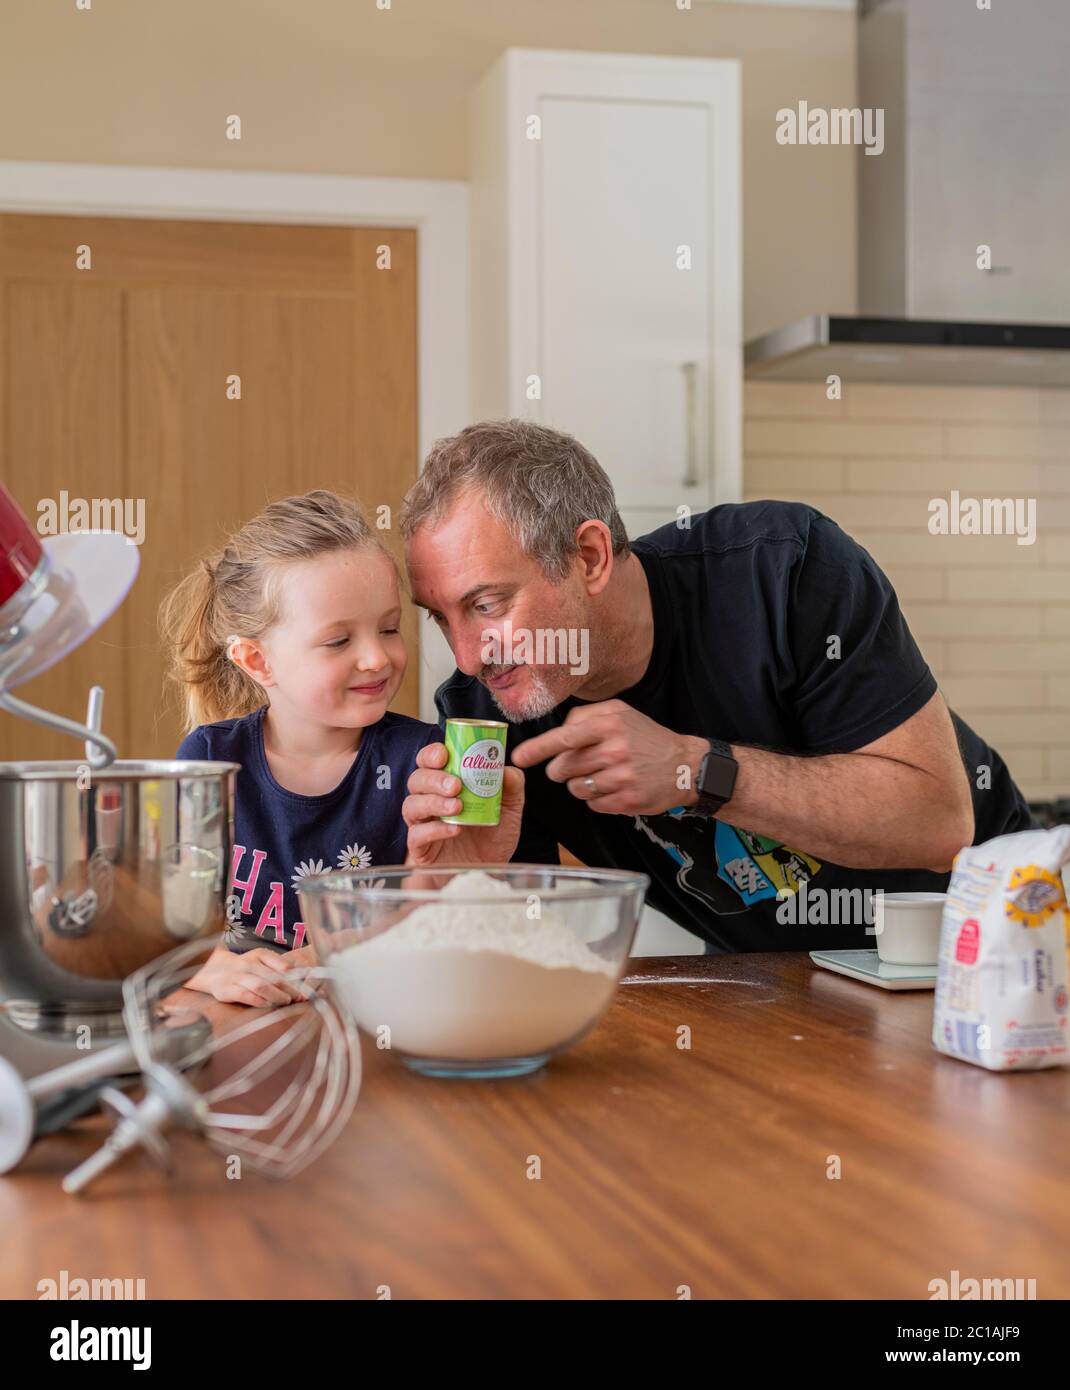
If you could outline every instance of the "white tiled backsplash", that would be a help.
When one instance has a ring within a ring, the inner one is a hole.
[[[1070,391],[845,383],[841,401],[828,401],[824,383],[747,383],[745,389],[744,500],[770,497],[806,501],[833,518],[870,552],[892,580],[909,624],[950,705],[1003,755],[1025,795],[1032,800],[1070,793]],[[928,531],[930,499],[949,498],[953,489],[964,497],[1036,497],[1036,542],[1020,546],[1013,536],[933,536]]]

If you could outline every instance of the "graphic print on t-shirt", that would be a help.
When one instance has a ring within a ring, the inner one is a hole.
[[[302,861],[295,869],[291,877],[291,885],[296,893],[302,881],[308,878],[320,877],[326,873],[326,866],[321,859]]]
[[[676,880],[679,887],[720,915],[740,913],[764,899],[790,896],[820,871],[821,862],[778,841],[741,830],[719,820],[712,820],[680,806],[657,816],[635,816],[635,826],[661,847],[677,865]]]
[[[372,862],[371,855],[367,848],[355,843],[348,846],[337,855],[337,864],[340,871],[347,870],[351,871],[364,869],[370,866]]]
[[[353,873],[362,871],[372,866],[372,855],[368,848],[354,842],[337,855],[337,872]],[[385,878],[357,877],[354,881],[356,886],[377,889],[385,886]]]
[[[249,878],[242,880],[237,875],[247,847],[236,843],[232,848],[231,895],[228,899],[227,920],[230,926],[240,928],[244,926],[243,917],[252,912],[252,896],[256,889],[261,867],[268,857],[265,851],[256,848],[252,852],[252,870]],[[271,928],[269,939],[279,946],[287,945],[287,931],[282,882],[271,882],[269,895],[260,912],[255,926],[251,926],[253,936],[264,938]],[[372,865],[372,855],[365,846],[352,843],[336,855],[339,872],[369,869]],[[295,866],[291,878],[291,886],[295,893],[304,881],[332,872],[322,858],[308,858]],[[292,949],[300,949],[304,943],[305,923],[298,921],[291,924]],[[383,879],[360,878],[356,880],[358,886],[379,887],[386,885]],[[233,889],[242,889],[241,897],[234,893]]]

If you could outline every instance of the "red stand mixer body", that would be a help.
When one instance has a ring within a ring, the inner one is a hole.
[[[45,554],[39,538],[7,490],[0,483],[0,618],[2,618],[4,606],[24,589],[28,582],[45,563]]]

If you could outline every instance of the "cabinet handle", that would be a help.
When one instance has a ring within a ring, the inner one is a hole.
[[[698,435],[696,421],[697,377],[698,364],[693,361],[683,363],[681,369],[684,375],[685,383],[686,437],[686,466],[682,484],[686,489],[697,486],[699,482],[697,453],[698,449]]]

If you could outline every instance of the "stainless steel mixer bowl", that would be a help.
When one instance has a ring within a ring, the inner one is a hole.
[[[238,763],[120,760],[101,770],[76,761],[0,763],[0,1008],[9,1022],[34,1033],[68,1035],[85,1023],[96,1033],[121,1031],[121,980],[182,941],[224,930]]]

